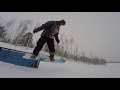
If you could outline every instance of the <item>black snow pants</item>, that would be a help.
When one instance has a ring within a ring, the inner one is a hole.
[[[33,55],[38,56],[39,53],[43,47],[45,43],[47,43],[50,53],[50,57],[54,57],[55,50],[54,45],[54,39],[50,39],[46,37],[40,36],[42,37],[38,40],[37,45],[34,49],[33,51]]]

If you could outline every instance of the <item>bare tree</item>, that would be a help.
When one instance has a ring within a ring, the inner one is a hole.
[[[15,23],[15,20],[11,20],[9,21],[4,24],[3,23],[4,29],[4,31],[1,36],[2,39],[1,40],[2,42],[6,42],[9,43],[10,42],[10,38],[8,32],[9,28]]]
[[[4,20],[1,16],[0,19],[0,25],[1,27],[4,22]]]
[[[22,37],[25,33],[26,30],[30,30],[31,27],[33,22],[31,21],[33,20],[23,20],[25,21],[21,21],[16,31],[16,35],[14,41],[13,39],[13,44],[16,45],[20,44],[20,42],[19,42]],[[30,26],[30,27],[29,28],[29,26]]]
[[[32,33],[29,32],[24,35],[22,37],[19,42],[20,44],[21,42],[21,46],[29,47],[33,48],[33,42],[32,44],[33,38],[33,37]]]
[[[66,48],[65,53],[66,59],[68,56],[68,42],[69,44],[67,37],[65,39]]]
[[[72,46],[74,42],[74,39],[72,38],[70,39],[71,45],[71,52],[72,54],[72,50],[73,46]]]
[[[76,45],[74,53],[75,59],[76,62],[78,58],[78,49],[77,45]]]
[[[5,31],[4,26],[0,26],[0,37],[2,40],[2,36]]]
[[[62,48],[61,53],[62,51],[62,58],[63,56],[64,49],[63,44],[64,44],[63,37],[63,33],[61,36]]]

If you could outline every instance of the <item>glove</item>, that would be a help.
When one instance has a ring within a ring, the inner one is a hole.
[[[33,33],[37,33],[38,31],[39,30],[35,29],[34,28]]]
[[[60,40],[57,40],[57,43],[60,43]]]

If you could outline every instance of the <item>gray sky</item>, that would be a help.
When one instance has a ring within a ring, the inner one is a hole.
[[[73,37],[75,41],[75,42],[79,48],[80,53],[81,52],[86,52],[84,53],[88,56],[90,56],[91,51],[94,57],[95,56],[102,57],[108,60],[116,60],[120,61],[120,34],[120,12],[0,12],[0,17],[3,17],[7,19],[5,20],[10,19],[22,20],[29,19],[34,20],[34,23],[39,22],[44,23],[49,20],[59,20],[63,19],[66,20],[66,25],[61,27],[60,35],[61,34],[62,34],[66,37],[69,38]],[[37,36],[39,39],[38,34],[34,36]]]

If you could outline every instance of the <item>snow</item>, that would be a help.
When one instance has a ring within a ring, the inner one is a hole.
[[[79,63],[68,60],[64,63],[58,63],[44,62],[40,62],[39,68],[38,69],[34,68],[32,68],[20,66],[15,65],[3,62],[0,61],[0,78],[120,78],[120,64],[118,63],[103,65],[94,65],[82,63],[79,62]],[[4,46],[5,47],[14,49],[27,51],[31,52],[34,49],[26,49],[22,47],[22,48],[18,46],[15,46],[17,47],[8,44],[2,43],[0,43],[0,46]]]

